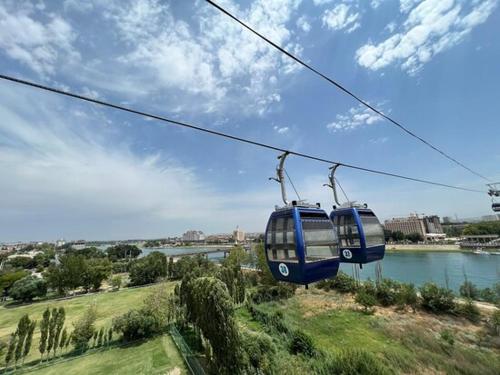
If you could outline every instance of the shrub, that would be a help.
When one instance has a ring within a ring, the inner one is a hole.
[[[464,317],[472,322],[477,323],[480,321],[481,317],[480,311],[471,298],[467,298],[465,303],[463,304],[458,305],[456,311],[459,315]]]
[[[122,284],[122,277],[118,275],[116,275],[111,278],[110,283],[113,289],[115,290],[119,290]]]
[[[376,299],[373,295],[368,292],[363,288],[358,291],[355,297],[355,302],[363,306],[365,310],[363,310],[367,313],[373,312],[372,307],[376,305]]]
[[[121,316],[113,319],[113,330],[116,332],[121,332],[125,341],[131,341],[143,338],[150,337],[156,333],[155,327],[156,329],[155,319],[151,315],[145,314],[140,310],[131,310]]]
[[[383,375],[391,373],[389,369],[374,355],[364,350],[358,349],[345,349],[334,355],[329,355],[323,356],[313,363],[314,373],[320,375],[329,375],[333,374],[346,375]]]
[[[476,300],[479,298],[480,292],[476,285],[471,282],[467,280],[465,280],[463,284],[460,286],[459,290],[460,296]]]
[[[342,293],[355,293],[358,288],[356,280],[352,277],[341,271],[339,271],[335,278],[319,281],[316,285],[317,288],[323,289],[327,291],[334,289]]]
[[[247,366],[249,369],[248,373],[258,373],[256,374],[265,373],[263,374],[273,373],[274,361],[274,356],[276,352],[276,348],[270,336],[266,334],[252,334],[244,332],[242,335],[242,352],[246,353],[248,362]]]
[[[489,288],[485,288],[480,290],[479,295],[479,299],[483,301],[491,303],[496,304],[500,302],[500,298],[499,297],[493,289]]]
[[[74,327],[73,333],[71,335],[71,340],[74,346],[76,351],[86,351],[89,345],[88,344],[89,340],[93,337],[95,330],[94,325],[97,315],[97,313],[95,305],[91,305],[84,314],[77,322],[73,323]]]
[[[500,310],[496,310],[488,320],[487,323],[487,327],[488,327],[491,334],[495,336],[500,336]]]
[[[396,297],[396,301],[399,307],[407,306],[411,307],[414,312],[418,303],[418,297],[416,289],[413,284],[402,283]]]
[[[454,311],[455,309],[454,295],[452,291],[445,288],[439,287],[434,283],[430,282],[423,285],[420,289],[422,300],[422,306],[426,309],[435,313],[448,313]]]
[[[453,333],[448,329],[445,329],[441,331],[440,335],[440,339],[450,346],[453,346],[455,341]]]
[[[309,357],[315,356],[316,349],[313,341],[311,337],[302,331],[300,330],[294,330],[290,335],[290,340],[289,349],[292,354],[303,354]]]
[[[400,288],[401,287],[399,283],[393,280],[389,279],[384,279],[379,283],[377,284],[376,289],[376,297],[378,302],[383,306],[390,306],[395,304],[397,300],[397,296]]]
[[[277,331],[275,332],[287,334],[290,330],[284,319],[283,315],[281,311],[276,311],[273,313],[268,313],[259,309],[255,306],[253,304],[249,303],[247,307],[253,319],[265,325],[271,329]]]
[[[275,286],[261,286],[251,294],[251,300],[255,303],[259,304],[260,303],[285,299],[287,299],[291,297],[295,294],[296,286],[288,284],[280,284]]]
[[[14,282],[10,291],[10,295],[14,300],[18,300],[26,302],[32,301],[36,297],[44,297],[47,292],[47,286],[46,282],[42,279],[35,276],[30,275],[23,278]]]

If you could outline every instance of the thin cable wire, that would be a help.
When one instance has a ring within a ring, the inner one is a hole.
[[[351,202],[350,201],[341,185],[339,181],[336,177],[334,177],[335,181],[339,186],[341,190],[343,193],[344,197],[345,197],[347,202]]]
[[[443,156],[458,165],[475,175],[487,181],[491,181],[491,180],[479,173],[473,170],[427,141],[410,130],[397,121],[382,112],[336,81],[305,62],[269,39],[254,29],[225,9],[211,0],[204,0],[208,3],[226,15],[275,48],[296,62],[335,86],[342,91],[353,98],[364,106],[368,108],[380,116],[384,118],[411,136],[417,139]]]
[[[280,152],[281,153],[287,152],[292,155],[329,164],[337,164],[348,168],[375,174],[403,179],[452,189],[479,193],[484,194],[485,192],[480,190],[461,187],[402,175],[391,173],[330,160],[323,158],[307,154],[285,149],[268,144],[205,128],[184,122],[173,120],[168,118],[123,106],[81,95],[58,89],[48,86],[21,79],[6,75],[0,74],[0,79],[12,82],[73,98],[100,105],[122,111],[180,126],[244,143]]]
[[[295,187],[295,186],[286,169],[284,169],[286,175],[288,179],[289,180],[292,187],[295,192],[295,194],[297,195],[299,202],[301,199],[301,198],[296,188]]]

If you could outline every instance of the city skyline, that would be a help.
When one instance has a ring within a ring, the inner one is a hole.
[[[478,217],[492,213],[484,182],[406,135],[273,50],[204,3],[144,0],[140,1],[78,2],[5,2],[0,5],[0,70],[8,74],[205,126],[217,130],[348,163],[486,191],[485,195],[444,189],[340,168],[336,174],[350,199],[368,204],[382,221],[406,212],[430,212],[441,216]],[[242,145],[44,93],[2,81],[0,85],[0,241],[31,240],[54,240],[58,238],[158,238],[196,227],[207,233],[231,232],[237,222],[249,232],[263,231],[274,206],[280,203],[279,185],[267,179],[274,176],[278,154]],[[268,36],[339,81],[417,133],[488,177],[499,179],[500,154],[494,134],[498,133],[496,101],[500,93],[500,76],[493,74],[500,61],[500,47],[492,39],[500,20],[497,1],[469,2],[459,1],[388,2],[279,0],[271,3],[259,0],[251,2],[223,1],[224,5]],[[332,193],[322,185],[328,182],[328,165],[290,157],[286,167],[301,197],[329,209],[333,204]]]

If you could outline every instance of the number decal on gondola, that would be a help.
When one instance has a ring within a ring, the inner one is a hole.
[[[289,270],[286,264],[282,263],[280,263],[278,267],[280,272],[283,276],[288,276],[289,274]]]
[[[350,250],[346,249],[345,248],[342,252],[343,256],[347,259],[351,259],[352,257],[352,252]]]

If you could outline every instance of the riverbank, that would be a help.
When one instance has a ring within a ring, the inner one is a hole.
[[[386,251],[393,252],[402,252],[406,251],[411,252],[436,252],[440,251],[447,252],[458,252],[469,253],[473,251],[469,249],[463,249],[458,246],[460,245],[448,244],[445,245],[439,244],[386,244]]]

